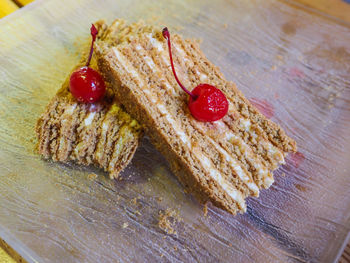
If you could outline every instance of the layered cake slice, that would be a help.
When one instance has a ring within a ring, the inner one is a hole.
[[[128,25],[122,20],[116,20],[95,45],[97,53],[99,69],[114,88],[116,95],[125,106],[127,111],[141,123],[146,126],[146,131],[155,145],[168,160],[173,171],[187,190],[193,193],[202,202],[210,201],[233,214],[246,211],[245,199],[249,196],[258,196],[261,188],[268,188],[274,181],[272,172],[282,164],[287,153],[296,151],[296,144],[279,126],[266,118],[248,101],[232,82],[227,81],[217,67],[210,62],[201,51],[197,42],[174,35],[171,40],[172,56],[179,79],[190,91],[200,83],[208,83],[220,89],[227,99],[229,105],[227,114],[221,119],[213,122],[202,122],[193,117],[188,106],[188,96],[179,86],[172,72],[168,50],[167,41],[163,36],[161,30],[145,25],[141,22]]]
[[[103,169],[108,172],[111,179],[118,177],[119,172],[123,170],[131,160],[138,145],[141,134],[141,128],[137,121],[131,118],[114,100],[113,93],[106,95],[103,100],[93,104],[81,103],[77,102],[72,96],[65,85],[52,99],[46,108],[44,112],[37,121],[36,130],[38,141],[38,152],[46,159],[50,158],[55,161],[62,162],[72,161],[78,164],[85,165],[94,165]]]
[[[108,87],[103,98],[94,103],[85,103],[79,102],[74,98],[69,89],[69,77],[62,86],[62,87],[52,99],[46,108],[44,112],[37,121],[36,130],[38,141],[38,152],[46,159],[50,158],[55,161],[64,162],[71,161],[83,165],[94,165],[104,169],[109,174],[112,179],[117,177],[120,171],[125,168],[132,158],[138,146],[139,140],[142,135],[142,130],[138,122],[130,117],[115,99],[114,92]],[[90,67],[97,69],[96,61],[92,59]],[[77,68],[81,67],[83,63],[77,66]]]

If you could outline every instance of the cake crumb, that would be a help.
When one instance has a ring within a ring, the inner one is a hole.
[[[88,175],[88,179],[91,180],[95,180],[97,177],[97,175],[93,173],[89,174]]]
[[[205,203],[203,208],[204,216],[205,217],[207,217],[208,213],[208,207],[207,203]]]
[[[174,250],[177,251],[179,249],[175,246],[174,245]]]
[[[223,25],[226,30],[228,27],[228,25],[226,23]]]
[[[143,215],[137,210],[136,209],[135,214],[136,214],[140,216]]]
[[[163,198],[162,197],[158,197],[157,200],[158,202],[162,202]]]
[[[306,187],[301,185],[302,184],[296,184],[295,186],[298,190],[302,192],[306,192],[307,190],[307,188]]]
[[[131,201],[132,204],[137,205],[137,201],[138,199],[137,198],[133,198]]]
[[[286,175],[284,172],[280,175],[283,177],[287,176]]]
[[[276,59],[282,61],[284,59],[282,55],[276,55]]]
[[[129,226],[127,222],[123,223],[122,229],[123,228],[124,229],[128,227]]]
[[[168,208],[164,211],[159,211],[159,214],[158,227],[168,234],[177,234],[176,230],[174,228],[175,224],[179,221],[181,221],[180,217],[179,216],[179,212],[175,210],[170,210],[172,209]]]

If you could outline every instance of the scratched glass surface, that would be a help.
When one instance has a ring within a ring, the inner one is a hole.
[[[145,262],[181,262],[275,262],[334,261],[349,231],[350,201],[350,30],[347,26],[280,1],[263,0],[211,1],[136,1],[51,0],[38,1],[0,21],[0,199],[0,235],[29,261],[52,262]],[[203,208],[189,195],[185,193],[162,157],[145,138],[132,163],[122,175],[122,180],[111,181],[100,170],[43,161],[33,150],[35,143],[34,126],[37,118],[76,62],[80,59],[81,43],[88,40],[90,23],[100,18],[110,21],[118,16],[132,21],[140,19],[162,26],[166,25],[187,37],[201,38],[203,51],[267,116],[280,124],[299,144],[299,153],[287,159],[287,164],[275,173],[276,183],[268,190],[263,190],[258,198],[249,198],[247,214],[234,217],[209,205],[207,218],[203,216]],[[179,211],[182,220],[174,224],[176,234],[168,235],[158,227],[159,212],[168,208]]]

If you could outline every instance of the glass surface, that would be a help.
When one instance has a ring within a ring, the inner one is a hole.
[[[210,1],[130,1],[52,0],[36,2],[0,21],[0,235],[29,261],[52,262],[170,261],[203,262],[269,262],[273,261],[292,262],[332,262],[336,257],[350,229],[350,62],[350,29],[333,21],[278,1],[263,0],[253,1]],[[191,196],[185,193],[162,157],[145,138],[132,163],[123,173],[122,180],[110,180],[99,170],[43,161],[33,150],[36,142],[34,128],[37,118],[77,61],[84,41],[88,41],[90,23],[100,18],[110,20],[119,17],[134,21],[141,19],[162,26],[166,25],[186,36],[203,39],[202,48],[205,54],[222,69],[227,79],[234,81],[246,96],[265,108],[273,120],[277,122],[297,141],[300,153],[287,160],[287,164],[276,172],[276,183],[268,190],[262,191],[259,199],[253,198],[248,199],[248,213],[234,217],[209,205],[207,218],[203,216],[203,209]],[[179,211],[182,220],[173,225],[178,234],[168,235],[158,227],[159,212],[168,208]]]

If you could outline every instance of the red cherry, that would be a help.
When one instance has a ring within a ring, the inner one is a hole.
[[[88,103],[92,103],[97,101],[102,98],[106,90],[105,85],[103,79],[99,73],[93,69],[89,67],[93,52],[93,45],[96,38],[98,32],[95,26],[92,24],[91,30],[92,40],[90,50],[89,57],[87,61],[86,66],[80,68],[72,73],[70,77],[70,90],[73,96],[80,102]]]
[[[222,91],[211,85],[207,84],[200,84],[192,90],[192,94],[193,94],[198,98],[194,99],[191,96],[189,100],[189,105],[188,105],[192,115],[199,121],[210,121],[210,122],[218,120],[224,117],[227,113],[229,104],[225,96]]]
[[[92,103],[97,101],[102,98],[105,92],[105,84],[100,74],[96,71],[89,67],[85,66],[72,73],[70,80],[70,90],[73,96],[80,102],[88,103]]]
[[[182,89],[190,96],[188,104],[189,109],[193,117],[200,121],[206,122],[210,122],[218,120],[222,118],[227,114],[229,106],[227,99],[222,91],[214,86],[207,84],[200,84],[192,90],[192,92],[185,88],[179,80],[176,74],[173,62],[171,47],[170,34],[167,28],[164,28],[162,32],[164,37],[167,41],[168,46],[171,65],[174,76],[177,82]]]

